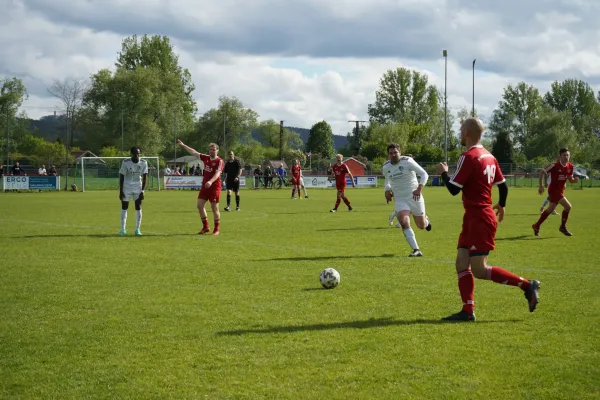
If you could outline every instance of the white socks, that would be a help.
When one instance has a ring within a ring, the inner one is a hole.
[[[124,230],[126,229],[127,214],[127,210],[121,210],[121,229]]]
[[[126,210],[121,210],[121,229],[124,230],[126,229],[127,213],[129,212]],[[136,210],[136,229],[140,229],[142,218],[142,211],[140,210]]]
[[[306,188],[304,187],[302,187],[304,194],[305,198],[307,195]]]
[[[546,206],[549,202],[548,198],[546,198],[543,203],[541,207],[541,208],[545,208]]]
[[[403,230],[404,235],[410,247],[414,250],[419,249],[415,236],[414,232],[411,227]]]

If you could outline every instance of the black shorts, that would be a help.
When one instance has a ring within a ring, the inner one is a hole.
[[[239,190],[239,179],[237,182],[231,181],[226,181],[226,190],[231,190],[235,192],[238,192]]]

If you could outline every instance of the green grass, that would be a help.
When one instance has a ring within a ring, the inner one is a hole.
[[[144,204],[143,237],[115,237],[119,227],[119,203],[115,191],[76,193],[0,193],[2,254],[0,292],[0,399],[60,398],[253,399],[348,399],[453,398],[457,399],[560,398],[600,398],[600,257],[597,246],[600,190],[568,190],[566,194],[574,206],[568,225],[574,236],[567,239],[558,232],[559,216],[550,216],[537,239],[529,228],[537,218],[542,198],[532,189],[511,189],[506,220],[500,224],[496,249],[489,262],[542,282],[541,299],[537,312],[529,313],[521,290],[485,281],[476,281],[476,324],[442,324],[438,319],[461,309],[453,262],[462,215],[460,199],[451,197],[444,188],[426,188],[424,193],[434,230],[415,232],[425,258],[407,259],[410,250],[400,230],[386,225],[391,206],[384,203],[382,189],[347,189],[355,211],[330,214],[335,194],[333,190],[311,190],[309,199],[290,201],[288,191],[242,191],[242,212],[222,213],[222,234],[218,237],[194,235],[201,228],[195,205],[197,191],[149,192]],[[321,290],[317,278],[325,267],[336,267],[343,279],[335,290]],[[127,228],[131,234],[136,217],[131,206]]]

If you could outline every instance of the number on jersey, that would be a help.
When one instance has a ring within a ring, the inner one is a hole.
[[[488,184],[492,185],[491,184],[494,182],[496,170],[496,166],[493,164],[491,165],[486,165],[486,166],[483,172],[485,176],[487,174]]]

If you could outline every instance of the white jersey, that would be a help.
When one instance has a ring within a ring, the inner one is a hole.
[[[386,181],[385,186],[385,191],[391,191],[396,199],[400,198],[405,199],[412,199],[412,192],[417,189],[419,183],[425,187],[429,176],[426,171],[417,163],[411,157],[401,156],[398,163],[392,164],[389,160],[385,162],[382,169],[382,173],[385,177]],[[416,174],[420,176],[420,182],[417,182]]]
[[[142,176],[148,173],[148,165],[146,160],[142,159],[139,160],[138,163],[134,163],[131,159],[127,159],[122,162],[120,170],[120,174],[124,176],[124,190],[133,191],[142,191]]]

